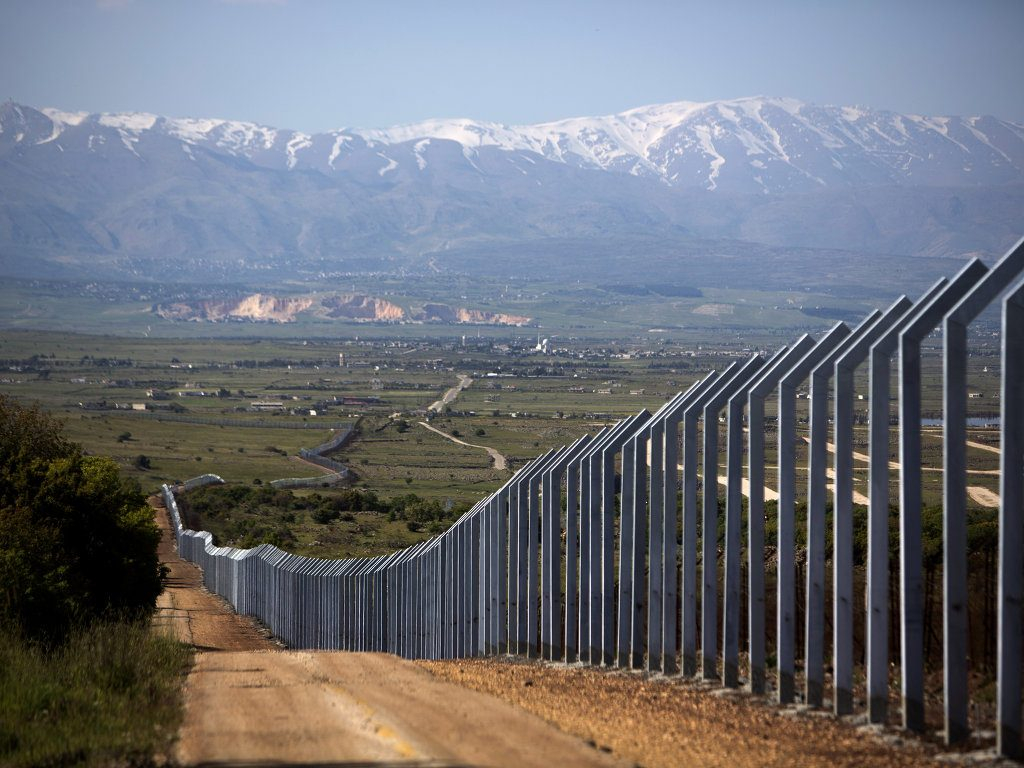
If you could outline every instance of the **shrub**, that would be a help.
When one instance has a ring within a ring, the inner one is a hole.
[[[72,625],[106,617],[139,616],[151,610],[161,589],[161,575],[156,550],[160,536],[137,483],[120,478],[117,465],[109,458],[84,456],[80,447],[62,437],[61,424],[35,408],[27,409],[0,395],[0,585],[0,624],[19,627],[29,637],[53,642],[63,637]]]
[[[321,524],[328,524],[336,520],[340,517],[340,512],[329,507],[321,507],[314,510],[311,515],[314,521]]]

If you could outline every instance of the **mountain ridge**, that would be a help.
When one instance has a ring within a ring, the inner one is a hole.
[[[517,253],[506,269],[572,276],[584,267],[607,277],[633,274],[638,257],[681,280],[712,252],[744,252],[748,274],[771,268],[757,260],[773,247],[943,257],[999,253],[1018,238],[1024,213],[1024,126],[990,117],[920,117],[856,107],[821,107],[792,99],[755,97],[725,101],[653,105],[598,118],[574,118],[518,128],[469,120],[437,120],[386,129],[347,129],[316,135],[237,121],[168,118],[145,113],[74,113],[7,103],[0,105],[0,273],[19,278],[78,276],[154,280],[171,271],[194,281],[311,279],[337,273],[497,269],[497,253]]]
[[[1024,126],[990,116],[921,116],[855,106],[820,106],[790,98],[760,96],[707,102],[684,101],[644,106],[605,116],[569,118],[531,125],[508,125],[465,118],[428,120],[384,128],[346,128],[315,134],[240,121],[205,118],[170,118],[148,113],[74,113],[52,108],[37,110],[51,121],[49,133],[36,144],[54,142],[69,129],[91,124],[116,130],[128,152],[139,135],[154,131],[180,140],[184,146],[209,146],[263,165],[310,168],[328,172],[338,170],[336,163],[360,141],[381,158],[378,173],[382,176],[395,170],[402,161],[384,154],[388,148],[412,143],[415,167],[427,170],[426,148],[432,140],[458,143],[470,165],[474,154],[487,146],[511,153],[532,153],[550,161],[661,178],[669,186],[763,193],[806,191],[817,186],[876,184],[940,185],[1003,183],[1024,178]],[[845,165],[856,150],[872,159],[851,181]],[[725,179],[743,159],[749,167],[743,175]],[[915,152],[919,146],[929,151],[927,157]],[[963,176],[978,171],[979,181]],[[951,163],[962,162],[959,175]],[[735,150],[738,141],[745,156]]]

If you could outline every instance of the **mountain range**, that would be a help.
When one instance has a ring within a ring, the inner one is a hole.
[[[999,254],[1024,230],[1024,126],[992,117],[927,117],[853,107],[817,106],[792,99],[759,97],[704,103],[681,102],[638,108],[614,115],[511,127],[467,119],[436,120],[384,129],[344,129],[315,135],[230,120],[177,119],[142,113],[108,114],[71,113],[7,102],[0,107],[0,273],[8,276],[197,281],[267,281],[364,272],[422,271],[569,277],[582,271],[610,277],[635,273],[639,264],[684,275],[697,260],[723,253],[746,255],[755,269],[766,250],[801,249],[808,251],[954,257]]]

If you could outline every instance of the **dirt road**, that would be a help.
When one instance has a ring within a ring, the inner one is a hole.
[[[459,766],[539,766],[556,765],[603,768],[629,765],[506,701],[444,681],[412,663],[383,654],[284,651],[250,621],[236,615],[226,603],[203,589],[199,569],[177,558],[165,510],[160,506],[156,516],[163,533],[159,557],[170,569],[168,585],[160,599],[155,624],[199,649],[185,685],[186,713],[172,759],[182,766],[231,763],[289,764]]]
[[[469,375],[459,375],[457,385],[447,390],[440,400],[436,401],[428,406],[428,410],[439,413],[443,410],[445,406],[454,402],[460,392],[468,387],[472,384],[473,380]]]
[[[495,449],[487,446],[476,444],[471,444],[433,427],[425,422],[418,422],[419,425],[457,444],[467,447],[482,449],[488,453],[494,462],[494,469],[504,471],[507,467],[507,461],[506,457]]]
[[[697,683],[605,670],[504,659],[410,662],[382,654],[283,650],[247,619],[237,616],[226,603],[202,589],[199,570],[177,558],[163,508],[156,514],[164,533],[160,558],[170,567],[170,580],[156,622],[199,648],[185,686],[186,713],[171,761],[182,766],[218,765],[443,766],[679,766],[906,766],[930,764],[929,751],[916,742],[897,748],[826,717],[794,717],[794,710],[773,708],[742,694],[716,695]]]
[[[207,592],[203,587],[201,573],[197,567],[179,558],[171,534],[167,512],[158,497],[150,497],[150,504],[156,508],[156,521],[161,531],[161,540],[158,550],[159,559],[169,570],[164,591],[158,598],[154,625],[172,633],[182,641],[194,645],[199,651],[212,650],[259,650],[279,648],[266,633],[258,628],[249,620],[239,616],[220,598]]]
[[[324,763],[339,764],[518,766],[621,766],[628,765],[549,725],[523,709],[485,693],[468,690],[391,656],[365,653],[264,651],[201,654],[189,679],[187,692],[188,710],[175,757],[184,765],[218,762]]]

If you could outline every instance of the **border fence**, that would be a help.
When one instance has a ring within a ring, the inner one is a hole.
[[[645,411],[535,458],[437,537],[391,554],[365,559],[327,560],[291,555],[267,544],[247,550],[213,546],[211,534],[183,529],[172,489],[163,489],[181,555],[202,567],[205,583],[242,613],[257,616],[283,641],[295,647],[385,651],[416,659],[508,654],[718,679],[728,688],[740,685],[741,650],[748,656],[750,689],[765,693],[770,664],[776,673],[775,695],[781,704],[797,700],[797,651],[802,648],[803,698],[810,707],[823,707],[827,689],[837,715],[854,712],[855,623],[863,626],[867,719],[886,721],[890,687],[890,607],[898,611],[898,671],[902,724],[913,731],[925,728],[921,435],[921,341],[938,328],[943,334],[942,698],[946,741],[956,743],[968,736],[967,451],[967,326],[986,308],[1001,299],[1000,473],[997,583],[997,751],[1021,757],[1021,688],[1024,631],[1024,239],[991,269],[975,258],[950,280],[941,279],[915,302],[903,297],[852,328],[841,322],[817,340],[805,335],[765,360],[759,354],[707,375],[653,413]],[[869,378],[867,553],[864,604],[855,603],[853,558],[854,374],[866,368]],[[809,383],[805,580],[797,584],[796,477],[797,391]],[[891,365],[895,354],[898,404],[898,564],[889,564]],[[777,540],[774,552],[766,553],[766,431],[777,430]],[[719,546],[719,422],[726,416],[724,529]],[[832,559],[827,568],[826,535],[829,449],[832,453]],[[890,567],[898,568],[898,606],[891,606]],[[777,396],[777,418],[765,420],[766,401]],[[775,584],[765,583],[769,554],[774,561]],[[830,649],[831,682],[826,679],[826,653]]]
[[[354,428],[350,423],[341,427],[336,435],[328,441],[309,449],[300,449],[299,453],[300,457],[309,462],[330,470],[330,474],[308,478],[297,477],[281,479],[270,481],[270,485],[276,488],[306,488],[331,486],[341,484],[349,480],[351,473],[347,466],[325,455],[347,444],[355,434]]]

